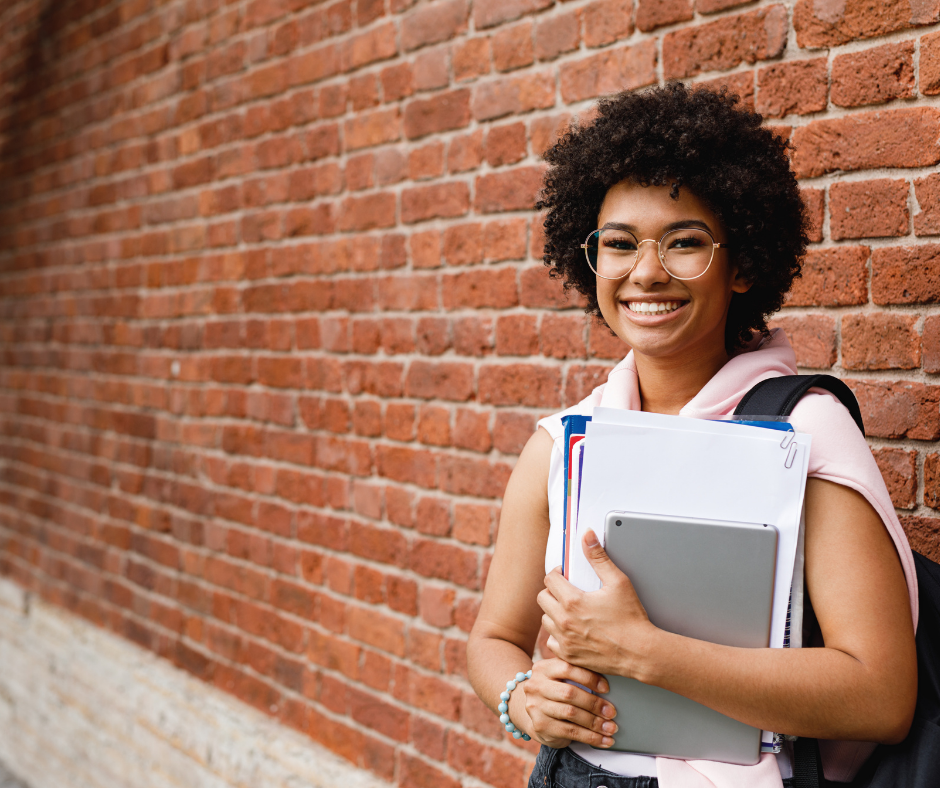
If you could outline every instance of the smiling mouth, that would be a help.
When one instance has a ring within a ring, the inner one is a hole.
[[[636,301],[627,301],[626,304],[629,310],[638,314],[664,314],[675,311],[686,303],[685,301],[650,302]]]

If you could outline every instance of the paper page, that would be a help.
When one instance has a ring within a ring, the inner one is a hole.
[[[782,647],[797,542],[811,436],[795,433],[790,447],[781,448],[781,433],[750,427],[628,411],[615,411],[618,423],[604,421],[612,409],[596,408],[594,421],[587,426],[581,479],[577,531],[572,530],[569,569],[571,582],[586,591],[598,590],[600,582],[580,548],[583,532],[592,527],[603,543],[606,513],[616,510],[771,524],[779,531],[770,645]]]

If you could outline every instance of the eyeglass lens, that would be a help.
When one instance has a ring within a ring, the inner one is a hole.
[[[690,279],[701,275],[709,267],[714,249],[714,239],[705,231],[693,228],[670,231],[659,242],[659,255],[664,268],[673,277],[679,279]],[[604,278],[616,279],[626,275],[636,263],[638,251],[638,241],[630,232],[612,228],[595,231],[588,239],[586,251],[588,261],[593,271]]]

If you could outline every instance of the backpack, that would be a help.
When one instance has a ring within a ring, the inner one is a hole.
[[[823,776],[817,740],[800,738],[794,744],[794,788],[817,788],[828,785],[861,788],[934,788],[940,784],[940,565],[914,552],[920,610],[915,641],[918,666],[918,691],[914,719],[907,737],[897,745],[878,745],[851,783],[829,783]],[[864,436],[864,426],[858,404],[853,392],[840,380],[827,374],[784,376],[765,380],[754,386],[742,399],[734,413],[739,416],[789,416],[795,406],[810,388],[821,388],[835,395],[849,411]]]

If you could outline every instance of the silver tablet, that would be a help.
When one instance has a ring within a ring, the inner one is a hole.
[[[653,624],[665,630],[693,638],[736,647],[765,648],[769,642],[777,541],[777,529],[768,525],[610,511],[605,522],[606,550],[613,561],[631,580]],[[611,688],[608,695],[618,710],[616,721],[619,727],[613,749],[688,759],[705,759],[752,765],[759,760],[761,731],[672,692],[619,676],[607,676]]]

